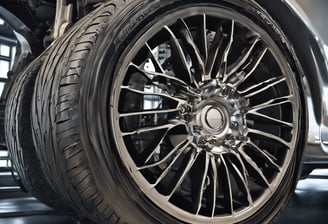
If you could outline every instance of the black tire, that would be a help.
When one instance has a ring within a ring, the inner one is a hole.
[[[94,36],[88,32],[84,33],[75,40],[69,40],[73,45],[70,55],[59,54],[61,58],[58,63],[50,63],[59,76],[49,81],[39,81],[34,99],[35,132],[41,128],[42,139],[52,139],[41,148],[51,147],[51,152],[55,152],[55,158],[43,157],[49,162],[66,161],[56,165],[65,178],[74,178],[68,171],[72,163],[80,170],[80,163],[61,152],[66,148],[82,162],[97,191],[97,197],[107,208],[111,218],[108,222],[98,219],[100,223],[269,223],[275,220],[286,205],[295,187],[304,141],[303,90],[299,75],[301,68],[297,67],[297,58],[290,44],[279,27],[264,10],[252,1],[222,0],[125,1],[113,0],[102,9],[116,7],[111,11],[110,24]],[[219,49],[219,33],[226,43],[225,49],[214,54],[210,65],[211,73],[201,78],[183,76],[196,71],[199,75],[202,67],[195,64],[205,59],[209,40],[214,51]],[[249,115],[248,111],[270,99],[277,103],[265,116]],[[160,125],[168,128],[176,124],[168,122],[168,117],[193,125],[193,128],[181,127],[159,135]],[[256,46],[249,49],[253,54],[251,59],[247,57],[241,64],[223,64],[227,58],[237,63],[236,50],[244,58],[246,53],[244,44]],[[170,47],[170,52],[164,52],[168,60],[158,63],[153,55],[159,44]],[[242,75],[225,76],[227,71],[232,71],[235,67],[257,75],[246,82]],[[151,110],[162,108],[167,112],[150,112],[157,115],[150,115],[141,102],[150,99],[144,95],[155,95],[150,100],[158,106],[152,106]],[[197,94],[206,94],[191,105],[184,105],[178,109],[173,101],[184,102],[193,100]],[[231,54],[228,38],[233,39],[236,25],[237,38],[240,42]],[[153,62],[155,73],[141,70],[148,59]],[[192,175],[186,167],[194,165],[193,158],[198,166],[206,165],[207,169],[192,169]],[[192,42],[193,38],[201,38],[197,43],[198,55]],[[223,121],[214,122],[210,113],[216,114]],[[187,136],[184,140],[187,146],[177,142],[181,135]],[[255,96],[252,89],[261,90],[261,97]],[[166,171],[170,174],[164,182],[161,178]],[[150,87],[159,88],[160,92],[149,92]],[[232,91],[235,86],[232,99],[224,90]],[[219,176],[222,184],[220,190],[216,185]],[[42,111],[50,111],[46,117],[42,117]],[[189,136],[196,146],[189,146]],[[214,73],[221,74],[222,70],[224,76],[213,77]],[[83,201],[89,203],[82,194],[78,194]],[[226,48],[231,55],[224,58]],[[146,159],[141,153],[145,151],[149,153]],[[199,44],[205,43],[206,48],[200,49]],[[72,180],[73,187],[82,189]],[[79,145],[78,151],[69,146]],[[204,21],[194,23],[196,17]],[[280,77],[274,72],[281,72],[284,77]],[[270,52],[269,56],[264,56],[268,48]],[[255,141],[250,147],[248,139]],[[159,163],[170,159],[168,164]],[[217,84],[228,84],[224,88]],[[68,192],[72,189],[68,182]],[[199,110],[201,115],[194,116]],[[226,103],[224,96],[230,99]],[[180,163],[172,168],[176,161]],[[208,25],[204,30],[202,24]],[[194,188],[198,194],[193,195]]]
[[[42,167],[53,185],[57,192],[63,194],[66,199],[70,201],[77,213],[88,217],[98,223],[122,223],[116,216],[108,202],[103,200],[103,197],[95,183],[85,155],[84,149],[80,135],[80,121],[76,114],[78,114],[78,97],[80,89],[79,81],[86,62],[88,53],[93,47],[99,36],[110,23],[117,6],[111,3],[106,3],[98,8],[77,24],[62,38],[53,45],[51,50],[42,67],[39,75],[36,80],[35,91],[32,104],[33,120],[32,118],[33,134],[38,154],[42,161]]]
[[[13,166],[19,177],[19,183],[23,185],[24,191],[25,189],[38,199],[49,206],[67,213],[73,214],[71,208],[67,206],[67,202],[64,202],[60,195],[55,192],[42,171],[39,159],[36,154],[31,132],[30,116],[31,110],[31,101],[36,77],[46,55],[43,55],[36,59],[25,69],[18,75],[12,88],[7,102],[5,117],[5,129],[7,145]]]
[[[1,99],[0,102],[0,149],[2,150],[6,150],[5,131],[4,132],[5,117],[5,110],[6,104],[5,100]]]

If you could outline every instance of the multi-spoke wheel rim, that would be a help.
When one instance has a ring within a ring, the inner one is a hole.
[[[151,26],[144,35],[139,36],[126,54],[115,78],[110,95],[110,113],[111,127],[119,154],[123,162],[137,186],[150,200],[167,213],[185,222],[196,223],[220,222],[229,223],[247,219],[267,203],[277,191],[287,171],[294,152],[298,134],[299,104],[296,83],[289,67],[283,55],[271,37],[255,23],[233,11],[200,5],[196,8],[178,9]]]

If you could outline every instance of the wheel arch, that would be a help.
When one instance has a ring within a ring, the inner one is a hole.
[[[19,5],[15,5],[9,2],[5,2],[0,4],[0,16],[7,22],[8,22],[10,26],[26,40],[30,46],[31,50],[33,50],[37,49],[38,42],[33,31],[34,30],[36,29],[35,22],[31,17],[30,19],[30,14],[27,6],[26,8],[24,4]],[[15,11],[15,6],[20,9],[19,10]]]
[[[322,112],[324,108],[324,99],[320,96],[323,96],[325,83],[328,83],[327,59],[324,50],[324,46],[314,28],[308,18],[298,4],[294,0],[278,1],[273,4],[265,0],[254,0],[257,2],[265,9],[280,26],[292,44],[298,60],[298,62],[303,71],[301,71],[303,84],[305,85],[305,93],[309,91],[311,95],[316,122],[320,125],[322,122],[324,114]]]

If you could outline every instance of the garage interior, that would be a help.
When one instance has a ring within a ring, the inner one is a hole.
[[[74,219],[66,215],[53,210],[21,190],[19,184],[14,180],[15,174],[12,173],[11,165],[6,148],[6,146],[0,145],[0,224],[72,224],[77,222]],[[300,181],[295,192],[286,209],[282,214],[277,223],[279,224],[296,223],[300,224],[312,222],[318,224],[327,223],[328,215],[327,211],[328,205],[328,170],[322,169],[313,171],[308,178]],[[7,73],[10,69],[12,65],[12,61],[15,54],[15,42],[13,33],[8,31],[9,27],[0,19],[0,92],[2,91],[4,84],[7,80]],[[324,0],[317,0],[313,1],[305,0],[297,0],[310,18],[323,40],[328,40],[327,20],[322,19],[325,15],[327,18],[328,1]],[[0,136],[1,139],[5,136]],[[4,113],[2,110],[0,113]]]

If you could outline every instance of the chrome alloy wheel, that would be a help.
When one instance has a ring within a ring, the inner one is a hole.
[[[150,26],[145,33],[137,37],[131,48],[123,58],[111,91],[110,110],[111,130],[121,159],[137,186],[149,200],[167,213],[182,221],[190,223],[233,223],[244,220],[253,215],[272,198],[279,187],[287,171],[298,140],[299,123],[299,107],[300,101],[294,76],[280,49],[265,31],[249,19],[233,11],[209,6],[200,6],[195,8],[179,9]]]

